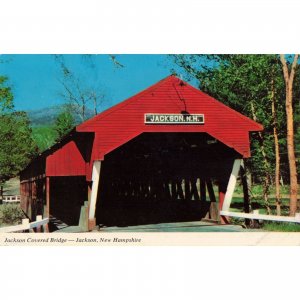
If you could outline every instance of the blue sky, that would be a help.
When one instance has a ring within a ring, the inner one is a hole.
[[[66,64],[80,79],[83,85],[98,87],[107,99],[101,109],[105,109],[131,96],[167,76],[170,74],[170,70],[174,67],[167,55],[117,55],[116,58],[124,67],[119,69],[114,65],[109,55],[95,55],[87,57],[80,55],[63,55]],[[63,103],[63,99],[61,93],[63,90],[60,81],[62,77],[61,69],[54,55],[1,55],[0,58],[3,62],[0,65],[0,75],[5,75],[9,77],[9,83],[13,88],[15,108],[18,110],[29,110],[47,107]]]

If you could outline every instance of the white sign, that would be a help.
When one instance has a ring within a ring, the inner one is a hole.
[[[147,113],[149,114],[145,114],[145,124],[204,124],[204,114],[153,114]]]

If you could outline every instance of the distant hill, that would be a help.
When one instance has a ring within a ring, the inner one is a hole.
[[[53,125],[59,113],[64,110],[64,105],[55,105],[57,106],[53,106],[41,109],[27,111],[27,113],[33,127],[46,126]],[[87,118],[91,118],[94,115],[92,110],[87,109],[87,113],[86,111]],[[81,123],[81,120],[77,114],[74,114],[74,118],[76,123],[77,124]]]

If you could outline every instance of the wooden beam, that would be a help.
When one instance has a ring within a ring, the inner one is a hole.
[[[213,188],[212,182],[211,179],[207,179],[206,182],[208,192],[210,200],[210,202],[216,202],[216,199],[215,194]]]
[[[221,183],[220,181],[218,185],[219,201],[219,208],[220,212],[222,209],[222,205],[223,207],[224,200],[226,189],[226,185],[222,180]]]
[[[200,180],[200,197],[201,201],[206,201],[206,185],[205,178],[201,177]]]
[[[233,194],[236,184],[237,179],[241,164],[242,159],[235,159],[234,162],[232,170],[228,183],[227,188],[224,199],[221,209],[223,211],[229,211],[229,209],[232,199]]]
[[[206,186],[208,193],[210,201],[210,207],[208,212],[206,215],[205,219],[208,219],[216,221],[218,220],[219,214],[218,206],[217,206],[215,194],[213,188],[212,182],[210,178],[207,178],[206,181]]]
[[[226,184],[222,181],[218,183],[219,193],[219,213],[222,209],[222,208],[224,201],[226,189]],[[218,221],[222,224],[228,224],[229,222],[227,218],[218,214]]]
[[[300,215],[298,214],[297,213],[295,217],[283,216],[271,215],[259,214],[259,212],[257,211],[252,212],[254,213],[242,213],[225,211],[221,211],[220,214],[220,215],[224,216],[228,216],[232,217],[241,218],[251,219],[264,220],[272,221],[287,222],[300,223]]]
[[[95,216],[96,206],[97,202],[98,190],[100,179],[101,161],[94,161],[93,165],[92,176],[92,188],[90,201],[89,206],[89,218],[88,216],[89,222],[89,229],[90,231],[94,225],[95,227]]]
[[[37,215],[36,218],[36,222],[39,222],[43,220],[42,216],[41,215]],[[39,224],[36,228],[36,232],[40,233],[41,231],[42,226],[39,226]]]
[[[184,181],[185,199],[185,200],[189,201],[187,200],[191,200],[191,196],[190,185],[190,180],[185,177]]]
[[[49,219],[50,215],[50,179],[47,175],[46,180],[46,209],[47,207],[46,215]]]
[[[241,167],[241,178],[243,189],[244,207],[244,211],[245,213],[249,213],[250,211],[250,202],[248,186],[246,172],[244,164],[244,163],[242,160]]]
[[[31,230],[34,228],[36,228],[48,224],[49,220],[49,219],[47,218],[43,219],[29,223],[29,219],[22,219],[22,224],[13,226],[3,227],[0,228],[0,232],[6,233],[13,232],[17,232],[27,230]]]

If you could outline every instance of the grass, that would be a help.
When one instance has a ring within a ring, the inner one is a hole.
[[[251,188],[251,195],[255,197],[261,196],[263,193],[263,189],[262,185],[252,185]],[[285,186],[280,186],[280,191],[281,195],[289,195],[290,191],[289,189],[290,189],[289,185],[283,185]],[[241,195],[242,193],[243,195],[243,190],[241,185],[237,185],[235,189],[235,194]],[[275,186],[270,186],[269,193],[271,195],[275,195]]]
[[[260,229],[264,231],[283,232],[300,232],[300,224],[292,223],[279,222],[269,221],[263,221],[260,225]],[[252,209],[258,209],[261,214],[267,214],[267,210],[264,201],[261,196],[261,186],[255,186],[252,190],[251,205]],[[237,188],[229,210],[237,212],[243,212],[243,198],[239,196],[239,192]],[[281,215],[285,216],[289,216],[289,198],[285,198],[280,199],[282,200],[281,211]],[[269,202],[272,214],[276,216],[276,205],[274,197],[270,197]],[[244,219],[232,218],[231,223],[240,225],[244,225]],[[288,195],[288,186],[285,191],[283,189],[282,194]],[[272,189],[271,192],[272,195]]]
[[[300,232],[300,224],[291,223],[273,222],[264,222],[262,228],[262,229],[267,231],[282,232]]]
[[[267,209],[263,199],[259,197],[252,197],[251,200],[251,206],[253,210],[259,209],[260,213],[265,214],[267,213]],[[231,211],[242,212],[243,210],[243,198],[241,197],[234,196],[230,207]],[[289,215],[289,199],[287,198],[282,198],[281,213],[284,217]],[[275,198],[271,197],[269,199],[269,205],[271,209],[271,213],[275,215],[276,213],[276,207]]]

